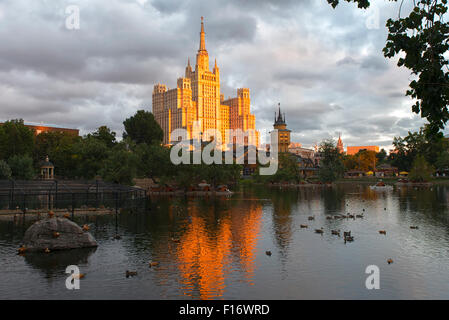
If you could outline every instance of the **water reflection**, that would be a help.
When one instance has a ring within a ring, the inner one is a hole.
[[[288,189],[257,187],[246,187],[231,198],[161,198],[151,204],[151,209],[145,213],[122,212],[116,223],[115,216],[102,216],[88,221],[92,226],[91,231],[100,244],[97,250],[59,252],[21,257],[15,254],[23,234],[9,222],[0,222],[0,268],[10,273],[0,288],[0,297],[8,297],[18,283],[37,281],[36,288],[20,292],[27,298],[39,298],[40,285],[50,294],[56,289],[55,297],[67,295],[65,287],[47,284],[47,280],[59,277],[63,285],[65,267],[70,264],[82,265],[88,275],[83,281],[84,289],[75,294],[83,298],[123,298],[230,299],[368,298],[449,298],[447,283],[449,276],[449,213],[448,204],[449,186],[435,186],[431,188],[397,188],[384,192],[373,191],[366,185],[346,185],[327,187]],[[364,288],[365,267],[369,264],[379,265],[382,273],[381,291],[369,291]],[[332,229],[351,230],[357,241],[345,245],[342,239],[329,233]],[[362,219],[325,219],[330,215],[348,213],[365,213]],[[127,280],[123,274],[126,269],[139,271],[139,276]],[[314,229],[324,227],[324,235],[315,234]],[[148,261],[157,261],[159,265],[149,268]],[[378,230],[387,230],[387,236],[379,236]],[[386,259],[392,257],[395,264],[386,265]],[[299,224],[309,224],[309,229],[300,229]],[[121,240],[113,240],[116,232],[122,236]],[[269,257],[265,255],[265,250],[272,250],[273,255]],[[411,225],[419,225],[419,230],[410,230]],[[315,220],[308,221],[307,216],[315,216]]]
[[[255,265],[256,248],[260,230],[262,212],[260,204],[253,202],[239,202],[222,211],[217,211],[218,206],[209,206],[207,210],[196,206],[189,207],[190,222],[180,237],[180,242],[175,251],[181,278],[182,291],[193,298],[208,299],[217,298],[222,296],[226,285],[225,281],[227,276],[233,271],[233,264],[238,263],[238,268],[244,275],[245,281],[252,281]]]

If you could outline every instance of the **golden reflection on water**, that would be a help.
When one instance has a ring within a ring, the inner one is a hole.
[[[256,200],[248,202],[240,202],[238,206],[232,206],[220,214],[220,219],[216,223],[212,206],[207,213],[195,206],[189,206],[189,213],[191,220],[181,237],[175,253],[181,278],[181,290],[185,295],[201,299],[214,299],[222,297],[226,286],[226,278],[238,268],[243,273],[244,281],[251,284],[256,267],[257,244],[262,223],[262,206]],[[232,268],[235,263],[238,267]]]

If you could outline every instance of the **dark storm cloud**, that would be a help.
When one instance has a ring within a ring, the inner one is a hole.
[[[205,16],[206,43],[212,63],[216,57],[221,72],[222,92],[226,95],[235,96],[237,87],[247,87],[251,89],[252,110],[256,115],[258,129],[270,129],[278,101],[286,115],[289,128],[293,130],[292,137],[305,145],[342,133],[345,143],[363,144],[370,140],[384,143],[395,136],[419,128],[423,120],[410,114],[411,99],[403,96],[409,81],[409,74],[395,66],[395,62],[384,58],[381,51],[386,40],[385,21],[398,9],[388,3],[380,5],[380,29],[367,29],[365,14],[352,5],[344,3],[334,11],[325,1],[299,0],[182,0],[162,1],[128,0],[92,1],[9,0],[0,2],[0,119],[23,118],[27,121],[51,123],[81,128],[83,134],[104,124],[121,133],[123,120],[142,107],[151,111],[151,96],[154,83],[164,83],[171,87],[176,86],[176,79],[183,75],[188,56],[194,62],[199,40],[200,17]],[[80,5],[80,30],[65,29],[66,5]]]

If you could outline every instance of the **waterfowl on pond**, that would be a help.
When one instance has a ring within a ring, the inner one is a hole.
[[[350,214],[349,213],[348,218],[350,218],[354,219],[356,217],[354,215]]]
[[[363,214],[359,214],[354,217],[358,218],[362,218],[365,216]]]
[[[27,248],[23,245],[22,244],[20,248],[19,246],[18,253],[19,254],[24,254],[26,252]]]
[[[389,264],[393,263],[393,261],[390,257],[387,261],[388,265]]]
[[[340,236],[340,230],[331,230],[331,234],[333,235],[337,235]]]
[[[410,229],[419,229],[419,227],[417,226],[410,226]]]
[[[379,230],[379,234],[383,234],[386,235],[386,230]]]
[[[347,242],[353,242],[354,241],[354,237],[352,236],[345,236],[344,239],[345,244]]]
[[[90,229],[88,225],[86,224],[85,223],[82,227],[82,228],[84,231],[88,231]]]
[[[155,267],[155,266],[159,265],[159,262],[151,261],[149,263],[149,267]]]
[[[137,275],[137,271],[128,271],[127,269],[126,274],[127,279],[128,277],[132,277]]]
[[[308,219],[310,221],[315,219],[315,217],[313,216],[309,216]]]
[[[323,228],[323,227],[320,229],[315,229],[315,233],[322,234],[324,233]]]
[[[272,255],[271,251],[267,251],[265,252],[267,256],[271,256]]]
[[[344,237],[352,236],[351,235],[351,231],[347,231],[349,232],[344,232]]]
[[[301,228],[308,228],[308,225],[301,224],[300,227]]]

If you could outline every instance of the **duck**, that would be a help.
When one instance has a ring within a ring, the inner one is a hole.
[[[393,261],[390,257],[387,261],[388,265],[389,264],[393,263]]]
[[[320,229],[315,229],[315,233],[322,234],[324,233],[323,228],[323,227]]]
[[[44,252],[46,253],[50,253],[51,252],[49,248],[45,248]]]
[[[154,267],[159,265],[159,262],[151,261],[149,263],[149,267]]]
[[[88,225],[86,224],[85,223],[82,227],[82,228],[84,231],[88,231],[90,229]]]
[[[347,242],[353,242],[354,241],[354,237],[352,236],[345,236],[344,239],[345,244]]]
[[[331,234],[333,235],[337,235],[340,236],[340,230],[331,230]]]
[[[128,271],[127,269],[126,274],[126,276],[127,278],[132,277],[137,275],[137,271]]]
[[[356,215],[356,218],[362,218],[365,216],[363,214],[360,214]]]
[[[271,251],[267,251],[265,252],[267,256],[271,256],[272,254],[272,252]]]
[[[181,242],[180,239],[174,238],[172,236],[171,240],[175,243],[180,243]]]
[[[350,218],[354,219],[356,217],[354,215],[350,214],[348,214],[348,218]]]
[[[351,235],[351,231],[347,231],[349,232],[344,232],[344,237],[352,236]]]
[[[417,226],[410,226],[410,229],[419,229],[419,227]]]
[[[21,254],[24,254],[26,252],[27,248],[23,245],[22,244],[20,248],[19,246],[18,252],[19,256]]]
[[[308,228],[308,225],[301,224],[300,227],[301,228]]]
[[[315,220],[315,217],[313,216],[309,216],[308,219],[309,221],[314,220]]]
[[[53,232],[53,238],[57,238],[61,235],[60,234],[59,232]]]
[[[386,235],[386,230],[379,230],[379,234],[383,234]]]

